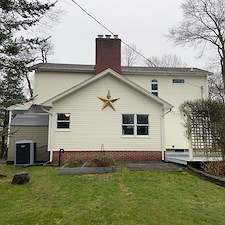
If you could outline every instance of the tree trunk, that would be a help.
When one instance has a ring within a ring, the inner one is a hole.
[[[33,98],[33,89],[32,89],[30,80],[27,74],[26,73],[26,78],[28,85],[29,92],[30,94],[30,98]]]
[[[225,51],[223,57],[221,60],[221,69],[223,80],[223,89],[225,94]]]
[[[2,140],[1,147],[1,152],[0,157],[4,156],[6,152],[5,145],[6,143],[5,142],[8,132],[8,112],[9,111],[5,110],[4,115],[3,127],[3,131],[1,139]]]
[[[1,142],[1,147],[0,158],[2,158],[3,154],[4,156],[5,150],[5,136],[2,136],[1,138],[2,144]]]

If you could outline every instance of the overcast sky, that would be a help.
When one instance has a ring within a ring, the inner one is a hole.
[[[170,28],[178,24],[182,19],[182,10],[181,8],[182,0],[140,0],[136,1],[132,0],[76,0],[84,9],[98,20],[115,34],[118,34],[123,41],[128,44],[134,44],[142,53],[145,57],[157,56],[159,57],[164,54],[175,54],[181,58],[189,66],[203,68],[206,63],[203,59],[197,59],[198,51],[189,46],[185,47],[174,46],[172,42],[168,40],[165,36]],[[70,0],[61,0],[59,5],[65,13],[60,20],[60,24],[54,25],[50,32],[54,46],[54,55],[50,58],[50,62],[61,63],[84,64],[95,64],[95,39],[98,34],[110,34],[105,29],[88,16],[76,5]]]

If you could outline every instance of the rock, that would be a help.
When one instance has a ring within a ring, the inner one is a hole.
[[[29,174],[26,172],[20,172],[16,174],[15,174],[11,183],[12,184],[20,184],[18,185],[29,183]]]
[[[3,174],[0,174],[0,178],[3,178],[7,176]]]

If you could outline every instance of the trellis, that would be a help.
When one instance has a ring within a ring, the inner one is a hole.
[[[221,152],[218,145],[219,135],[219,133],[215,134],[215,127],[211,127],[215,125],[213,125],[210,120],[210,117],[204,113],[205,114],[191,114],[190,117],[190,124],[192,141],[193,155],[195,157],[219,157],[221,156]],[[211,133],[214,132],[213,134]]]

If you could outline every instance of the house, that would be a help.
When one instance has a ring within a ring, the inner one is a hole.
[[[121,40],[117,37],[101,36],[96,37],[96,65],[61,64],[47,63],[38,65],[35,74],[35,84],[34,91],[36,97],[33,104],[42,108],[49,119],[48,126],[48,150],[50,154],[50,161],[57,161],[60,148],[65,150],[62,156],[62,161],[72,161],[79,157],[90,159],[93,155],[105,153],[110,155],[119,160],[154,161],[163,160],[165,151],[188,151],[189,146],[179,114],[179,105],[186,100],[191,100],[208,97],[208,90],[207,77],[210,72],[195,68],[169,68],[147,67],[121,67]],[[13,139],[11,137],[8,157],[9,161],[13,159]],[[26,112],[19,117],[27,117]],[[16,107],[10,109],[16,112]],[[14,135],[20,135],[18,130]],[[33,139],[28,135],[27,139]],[[17,119],[18,115],[12,122]]]

